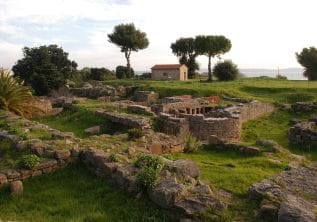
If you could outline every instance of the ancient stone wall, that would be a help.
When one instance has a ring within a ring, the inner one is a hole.
[[[239,119],[237,118],[230,118],[226,117],[222,118],[206,118],[202,115],[191,115],[193,116],[188,116],[189,124],[189,131],[196,137],[201,140],[208,140],[211,135],[214,135],[224,140],[236,140],[240,138],[241,132],[241,123]]]
[[[79,156],[79,152],[74,149],[70,149],[72,150],[59,150],[54,152],[54,158],[52,159],[47,159],[43,160],[40,164],[33,169],[32,170],[24,169],[7,169],[1,172],[0,173],[0,187],[7,184],[15,181],[24,180],[28,178],[38,176],[52,172],[59,168],[67,166],[68,164],[78,160]]]
[[[137,114],[143,113],[151,115],[155,114],[152,112],[150,107],[139,105],[129,105],[127,108],[129,111]]]
[[[157,125],[159,130],[167,134],[174,135],[179,135],[186,132],[189,132],[189,123],[187,119],[185,118],[181,118],[173,117],[173,116],[169,114],[161,113],[158,119],[157,120]]]
[[[240,113],[240,120],[243,122],[254,119],[265,114],[273,111],[274,110],[274,106],[270,104],[266,103],[263,103],[255,100],[248,103],[246,103],[240,106],[238,106],[238,109]]]
[[[293,127],[290,128],[289,133],[289,139],[290,143],[298,145],[308,146],[316,149],[317,145],[317,132],[316,123],[314,122],[306,122],[302,123],[298,123]]]
[[[139,102],[143,102],[147,104],[151,104],[157,101],[159,97],[159,94],[152,91],[137,91],[135,94],[134,99],[135,97],[135,101]]]
[[[168,103],[158,104],[154,106],[152,106],[152,111],[158,114],[159,113],[171,113],[171,112],[175,113],[194,114],[199,114],[204,112],[200,103],[194,100],[190,100],[192,101],[180,102]]]

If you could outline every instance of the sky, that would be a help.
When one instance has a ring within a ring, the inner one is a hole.
[[[295,52],[299,52],[304,47],[317,46],[316,12],[317,0],[0,0],[0,67],[11,68],[18,59],[22,58],[22,50],[23,46],[32,47],[51,44],[57,44],[69,53],[69,58],[76,61],[80,67],[106,67],[113,70],[118,65],[125,65],[126,61],[119,48],[108,42],[107,35],[113,31],[114,26],[123,23],[134,23],[136,27],[147,33],[150,44],[147,49],[132,53],[131,58],[132,67],[136,70],[149,70],[154,64],[171,63],[178,63],[177,57],[172,54],[170,44],[181,37],[193,37],[197,35],[224,35],[232,41],[231,51],[223,56],[223,59],[230,59],[241,68],[266,68],[270,69],[296,67],[300,67],[295,58]],[[207,57],[199,56],[198,61],[202,69],[207,68]]]

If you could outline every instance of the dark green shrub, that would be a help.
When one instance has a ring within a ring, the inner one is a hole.
[[[73,99],[72,104],[80,104],[80,101],[78,100],[74,100]]]
[[[128,68],[125,66],[117,66],[116,69],[116,73],[115,73],[117,78],[120,79],[129,78],[133,78],[134,76],[134,72],[133,68],[130,68],[130,73],[129,75]]]
[[[164,164],[162,160],[159,156],[152,155],[148,155],[146,154],[138,157],[135,163],[136,166],[142,168],[143,168],[147,167],[152,168],[156,170],[159,170],[163,168]]]
[[[232,61],[228,60],[223,61],[225,62],[218,62],[215,66],[213,70],[214,75],[221,81],[228,81],[237,79],[239,72],[237,65],[235,65]]]
[[[184,143],[184,152],[188,153],[189,152],[194,152],[198,150],[200,147],[201,149],[202,144],[198,139],[191,134],[189,133],[185,133],[181,135],[182,139]]]
[[[22,167],[28,169],[33,169],[41,163],[41,158],[36,155],[32,154],[28,154],[30,155],[25,155],[21,157],[21,162],[20,162]]]
[[[129,129],[128,132],[128,136],[129,140],[137,139],[143,137],[144,135],[143,131],[139,129],[133,128],[135,129]]]
[[[138,172],[137,178],[140,183],[146,188],[153,188],[156,184],[158,180],[159,176],[159,170],[153,169],[155,168],[147,167],[143,167],[139,173]]]
[[[88,75],[88,78],[92,80],[104,81],[107,80],[115,79],[116,77],[114,72],[109,70],[110,69],[102,68],[91,68],[90,71],[90,75]]]

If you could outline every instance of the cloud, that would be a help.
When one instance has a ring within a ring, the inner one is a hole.
[[[19,58],[22,46],[35,46],[53,43],[59,44],[77,60],[80,66],[104,66],[112,68],[119,64],[125,64],[124,57],[118,48],[107,41],[107,34],[112,32],[114,25],[121,23],[134,22],[138,28],[146,32],[150,41],[149,48],[133,54],[132,63],[136,70],[146,70],[155,63],[177,63],[177,58],[171,53],[170,44],[179,37],[194,36],[200,34],[223,34],[233,41],[233,49],[223,58],[230,58],[241,67],[259,67],[268,68],[298,66],[294,54],[302,48],[316,44],[317,32],[314,28],[316,0],[304,0],[282,1],[269,0],[265,1],[243,0],[239,1],[231,0],[162,0],[158,1],[140,0],[26,0],[0,0],[0,49],[4,48],[9,55],[1,57],[1,62],[8,65],[14,63],[13,58]],[[202,67],[206,67],[207,59],[201,55],[198,59]]]

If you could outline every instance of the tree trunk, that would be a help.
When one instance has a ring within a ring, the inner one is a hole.
[[[130,56],[130,52],[126,51],[125,54],[125,55],[127,62],[127,76],[125,77],[130,78],[131,78],[131,71]]]
[[[208,59],[208,81],[212,81],[211,65],[211,57],[209,54]]]

